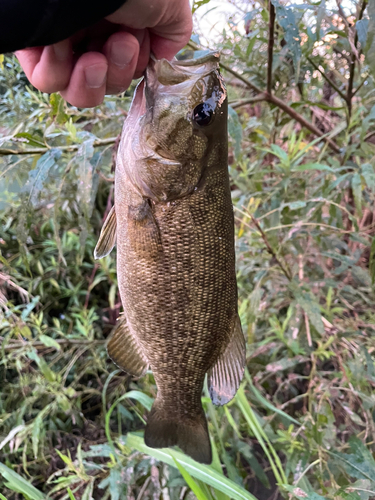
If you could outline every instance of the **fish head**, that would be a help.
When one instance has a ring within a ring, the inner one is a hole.
[[[146,98],[145,140],[155,152],[163,157],[183,162],[198,161],[204,158],[210,146],[210,141],[221,133],[226,135],[226,114],[224,110],[224,104],[226,97],[226,91],[219,70],[219,55],[215,53],[210,53],[202,59],[170,62],[164,59],[159,61],[153,61],[147,69],[145,94]]]
[[[225,86],[219,70],[219,53],[210,52],[202,58],[181,61],[151,60],[146,72],[144,83],[140,84],[127,120],[127,136],[134,161],[129,163],[130,176],[142,195],[157,201],[165,201],[178,198],[194,190],[203,174],[212,150],[223,144],[223,154],[226,155],[227,133],[227,96]]]

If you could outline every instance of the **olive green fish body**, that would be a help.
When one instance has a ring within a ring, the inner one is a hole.
[[[117,264],[120,293],[124,309],[124,318],[108,345],[109,354],[119,366],[136,375],[141,375],[150,365],[158,388],[157,398],[149,416],[145,434],[145,443],[156,448],[177,444],[187,453],[200,462],[211,462],[211,450],[201,398],[204,379],[207,372],[210,394],[215,404],[224,404],[234,396],[243,374],[245,359],[244,340],[237,313],[237,290],[235,273],[234,224],[227,165],[227,104],[225,91],[215,59],[199,73],[184,80],[184,69],[171,67],[171,73],[164,78],[160,66],[146,77],[145,97],[141,83],[123,132],[116,169],[115,206],[117,233]],[[207,113],[195,124],[190,110],[201,109],[200,102],[209,102],[214,114],[208,123]],[[182,102],[179,94],[188,89],[189,98]],[[172,80],[178,81],[168,86],[159,83]]]

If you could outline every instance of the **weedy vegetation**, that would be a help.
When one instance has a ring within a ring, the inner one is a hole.
[[[14,57],[2,58],[0,76],[0,343],[0,500],[96,500],[187,499],[210,500],[245,499],[368,500],[375,497],[375,367],[374,362],[375,340],[375,215],[375,3],[371,0],[292,3],[279,0],[269,2],[232,0],[228,20],[217,32],[224,4],[213,0],[196,0],[193,5],[197,31],[185,53],[210,46],[220,50],[230,99],[229,130],[231,150],[229,161],[235,215],[240,317],[248,341],[246,377],[234,400],[224,408],[214,408],[207,394],[202,398],[208,415],[214,453],[212,466],[199,465],[176,450],[149,450],[143,442],[142,428],[156,391],[152,373],[137,381],[120,372],[106,356],[105,342],[121,310],[116,280],[115,253],[96,263],[93,251],[102,223],[113,202],[113,172],[118,139],[133,91],[107,98],[100,108],[80,110],[69,106],[57,95],[44,95],[29,86]],[[207,40],[202,32],[209,21],[216,32]]]

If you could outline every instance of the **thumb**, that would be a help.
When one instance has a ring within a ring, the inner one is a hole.
[[[148,29],[150,34],[151,42],[151,49],[157,58],[161,58],[172,59],[175,54],[184,47],[189,40],[192,32],[192,17],[189,0],[153,0],[153,3],[148,0],[129,0],[124,3],[122,7],[106,18],[109,22],[122,25],[128,28],[141,29]]]
[[[161,58],[171,59],[186,45],[190,38],[192,31],[192,17],[190,7],[188,1],[183,1],[178,6],[177,14],[164,22],[150,29],[151,41],[151,50],[159,60]]]

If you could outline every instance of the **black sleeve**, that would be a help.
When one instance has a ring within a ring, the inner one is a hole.
[[[28,47],[52,44],[65,39],[81,29],[91,25],[114,12],[123,4],[126,0],[0,0],[0,53],[11,52]]]

